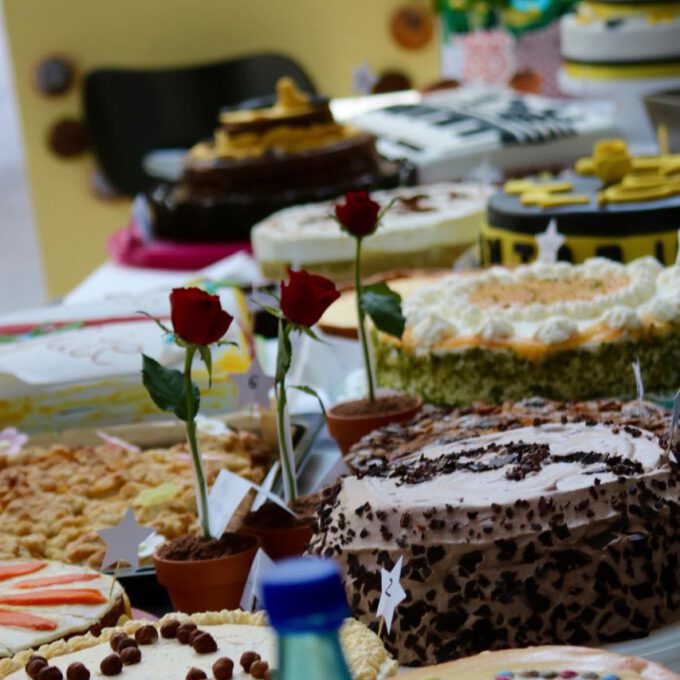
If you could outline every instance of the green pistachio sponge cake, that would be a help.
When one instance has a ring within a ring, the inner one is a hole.
[[[406,330],[400,342],[383,335],[374,335],[376,368],[380,385],[421,395],[427,402],[461,407],[477,401],[500,402],[536,395],[559,400],[578,400],[607,397],[634,397],[635,383],[631,363],[639,359],[647,393],[669,392],[680,387],[680,266],[664,267],[653,258],[645,256],[626,265],[601,258],[592,258],[577,266],[562,262],[551,264],[537,262],[511,269],[501,267],[447,276],[422,289],[405,301]]]

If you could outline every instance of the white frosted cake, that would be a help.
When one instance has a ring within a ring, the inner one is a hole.
[[[496,267],[472,273],[450,274],[423,288],[404,302],[406,329],[400,341],[379,334],[375,351],[378,380],[382,386],[418,394],[427,402],[461,407],[481,400],[493,403],[538,396],[569,401],[609,397],[632,397],[636,391],[630,364],[639,358],[647,392],[665,393],[678,388],[680,375],[680,266],[664,268],[652,257],[643,257],[626,265],[602,258],[592,258],[577,266],[564,262],[549,264],[536,262],[511,269]]]
[[[641,99],[644,94],[680,87],[680,3],[666,0],[659,2],[631,1],[605,2],[580,2],[575,13],[565,16],[561,21],[561,48],[564,64],[560,77],[561,88],[568,94],[612,98],[617,101],[622,124],[630,128],[633,138],[640,138],[640,126],[647,130]]]
[[[153,677],[171,680],[201,680],[207,677],[223,680],[247,678],[270,678],[277,665],[276,634],[269,628],[262,612],[254,614],[227,610],[220,612],[208,612],[191,616],[178,613],[167,615],[159,622],[131,621],[120,627],[105,630],[99,638],[88,635],[75,638],[65,643],[57,643],[41,648],[34,658],[28,651],[0,662],[0,677],[15,680],[35,680],[40,672],[40,678],[78,680],[122,675],[127,680],[148,680]],[[389,655],[376,635],[355,620],[347,620],[340,632],[340,639],[353,677],[357,680],[381,680],[396,673],[396,663]]]
[[[104,627],[116,625],[120,617],[129,613],[129,603],[122,587],[112,577],[88,568],[51,561],[26,560],[0,561],[0,657],[7,657],[26,649],[34,649],[46,643],[92,632],[98,634]]]
[[[373,193],[372,198],[384,206],[394,201],[375,234],[365,239],[362,254],[362,271],[365,276],[389,270],[434,267],[450,267],[458,256],[477,240],[490,190],[480,186],[452,183],[442,183]],[[353,278],[356,241],[344,233],[333,218],[335,200],[285,209],[269,217],[254,227],[251,237],[255,255],[265,275],[275,279],[284,276],[288,267],[303,267],[309,271],[339,280]]]

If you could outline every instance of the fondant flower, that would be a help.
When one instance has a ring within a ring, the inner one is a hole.
[[[326,310],[340,295],[333,282],[322,276],[311,274],[304,270],[295,271],[288,269],[289,279],[288,283],[281,281],[281,298],[280,303],[281,311],[288,321],[308,327],[312,326],[317,323]]]
[[[225,334],[233,321],[233,317],[222,309],[219,297],[215,295],[211,295],[198,288],[175,288],[170,295],[171,317],[174,332],[180,339],[189,344],[200,345],[208,345],[221,339]]]
[[[342,229],[354,236],[360,238],[370,235],[375,232],[379,223],[380,205],[371,199],[367,191],[358,191],[345,194],[345,203],[338,203],[335,207],[335,215]]]
[[[13,427],[7,427],[0,431],[0,453],[5,453],[10,456],[14,456],[19,454],[23,446],[28,440],[28,436]]]

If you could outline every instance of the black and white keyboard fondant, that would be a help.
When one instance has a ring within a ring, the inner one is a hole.
[[[384,156],[394,159],[406,158],[417,166],[421,183],[427,183],[463,177],[484,162],[501,170],[535,169],[571,163],[591,151],[595,140],[618,134],[611,109],[591,103],[549,99],[530,95],[522,95],[510,90],[466,87],[449,92],[430,95],[417,102],[398,104],[360,114],[352,120],[354,124],[378,136],[378,149]]]

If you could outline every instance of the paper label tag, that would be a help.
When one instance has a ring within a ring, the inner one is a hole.
[[[250,612],[258,608],[262,599],[260,584],[261,574],[275,564],[262,549],[258,549],[249,573],[244,589],[240,603],[240,607],[243,611]]]
[[[208,498],[209,528],[211,535],[215,538],[221,537],[237,509],[252,487],[252,483],[240,476],[229,472],[225,470],[221,470],[210,491]]]
[[[389,634],[395,611],[400,602],[406,598],[406,594],[400,582],[403,560],[403,556],[400,556],[391,572],[381,568],[381,595],[376,612],[378,617],[383,617]]]

